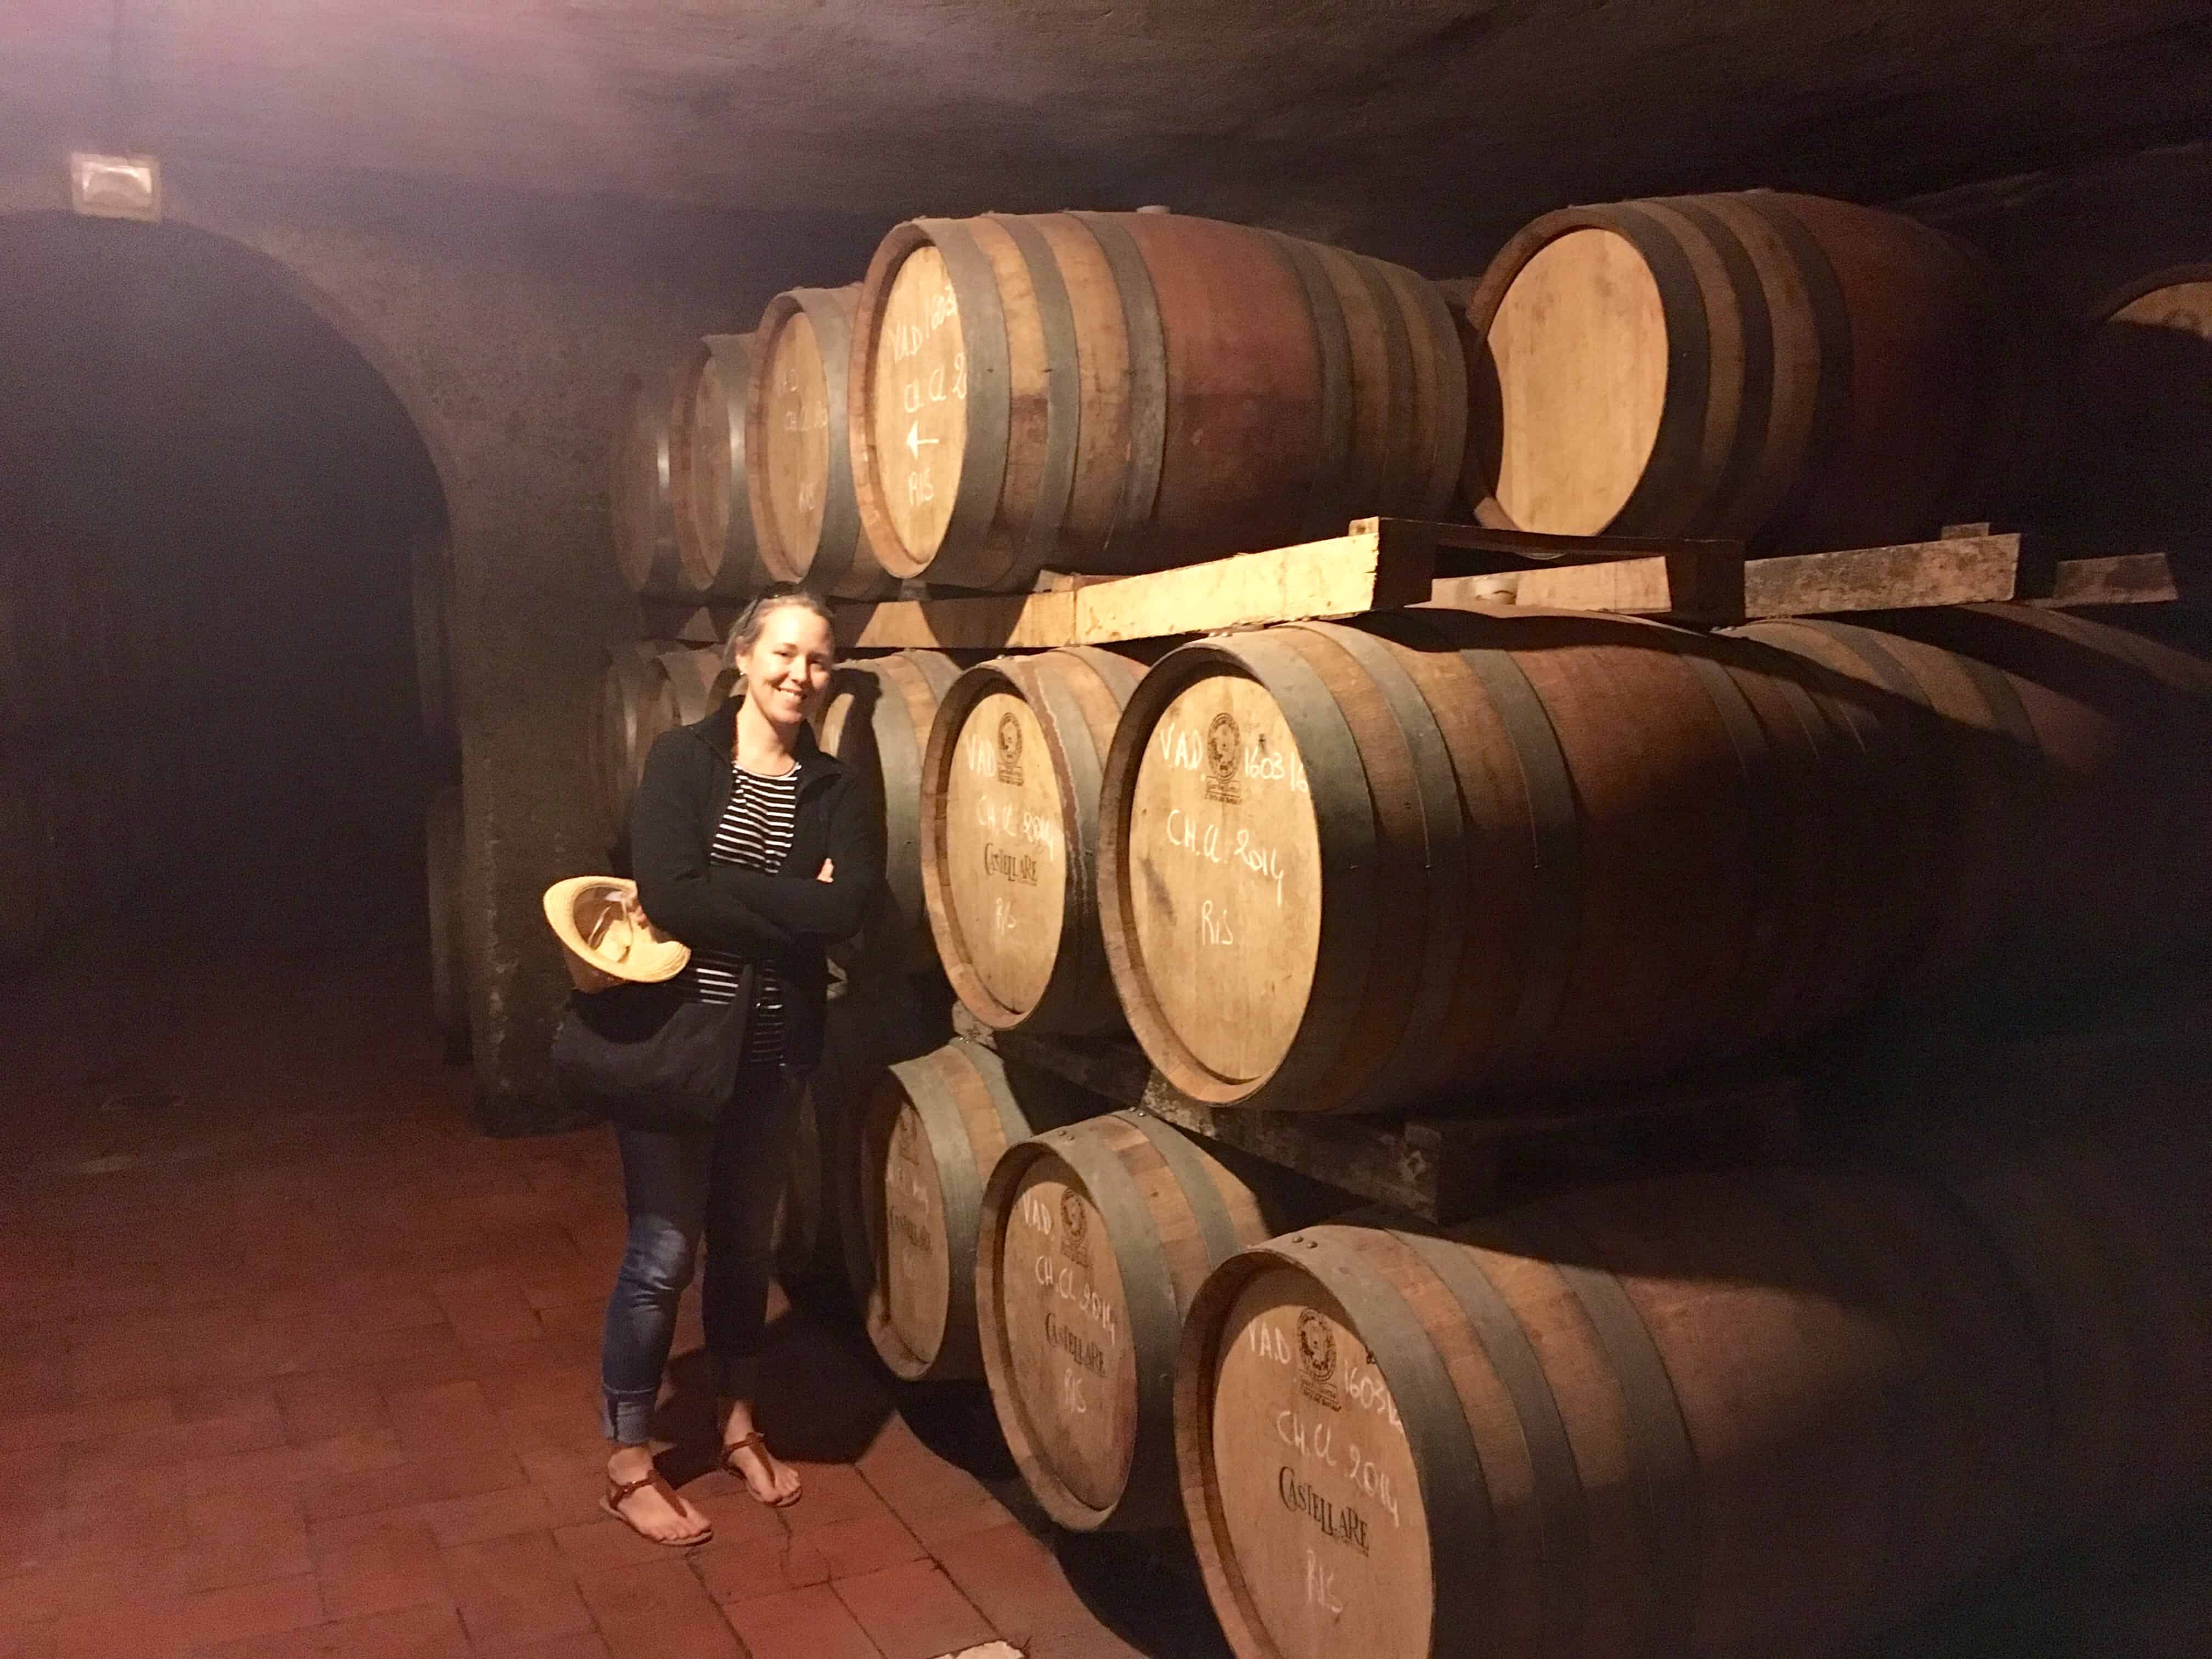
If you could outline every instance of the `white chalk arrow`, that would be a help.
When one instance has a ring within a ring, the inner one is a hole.
[[[911,455],[918,459],[920,447],[925,445],[937,445],[940,441],[934,438],[923,439],[919,436],[919,428],[917,422],[911,425],[906,441],[906,445]]]

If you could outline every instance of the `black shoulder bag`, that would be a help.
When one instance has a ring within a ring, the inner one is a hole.
[[[728,1003],[706,1003],[688,997],[681,981],[620,985],[598,992],[575,991],[553,1042],[550,1058],[556,1087],[568,1105],[623,1127],[682,1133],[709,1133],[732,1097],[749,1033],[754,997],[755,971],[748,965],[740,977],[736,1000]]]

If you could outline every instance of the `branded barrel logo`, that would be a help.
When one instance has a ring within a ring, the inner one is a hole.
[[[1240,728],[1234,715],[1225,711],[1216,714],[1207,726],[1205,741],[1206,793],[1208,799],[1232,805],[1241,802],[1240,764],[1243,749]]]
[[[1060,1206],[1063,1226],[1061,1242],[1063,1252],[1071,1261],[1087,1267],[1090,1264],[1086,1237],[1087,1208],[1075,1191],[1064,1188]]]
[[[997,778],[1000,783],[1018,787],[1023,781],[1022,759],[1024,738],[1020,722],[1011,710],[1001,714],[996,728]]]
[[[1328,1322],[1314,1309],[1303,1309],[1297,1322],[1300,1393],[1332,1410],[1342,1408],[1341,1391],[1337,1381],[1337,1353],[1334,1333]]]

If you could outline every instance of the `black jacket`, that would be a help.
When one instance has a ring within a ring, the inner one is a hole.
[[[749,872],[711,862],[710,848],[732,791],[732,759],[738,702],[732,697],[696,723],[665,732],[653,743],[630,810],[631,862],[641,905],[656,927],[688,945],[732,951],[775,969],[786,987],[787,1064],[811,1066],[820,1060],[829,982],[824,946],[855,934],[882,876],[882,851],[855,778],[803,728],[795,748],[799,777],[793,844],[779,873]],[[834,880],[815,878],[824,859],[834,861]]]

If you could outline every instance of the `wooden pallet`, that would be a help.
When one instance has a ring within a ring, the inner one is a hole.
[[[1846,613],[2014,599],[2023,596],[2019,536],[1991,533],[1988,525],[1955,526],[1933,542],[1747,561],[1741,543],[1567,537],[1401,520],[1357,520],[1342,537],[1130,577],[1054,579],[1038,593],[920,599],[840,607],[840,635],[849,649],[1012,650],[1135,641],[1422,605],[1511,605],[1656,617],[1694,626],[1720,626],[1759,617]]]
[[[1121,1107],[1139,1109],[1189,1133],[1443,1225],[1492,1211],[1510,1194],[1509,1164],[1583,1153],[1591,1139],[1662,1127],[1676,1144],[1729,1157],[1794,1157],[1803,1142],[1796,1080],[1769,1073],[1516,1099],[1480,1116],[1413,1117],[1395,1121],[1220,1109],[1193,1100],[1168,1085],[1129,1039],[1050,1037],[990,1030],[963,1007],[955,1006],[955,1030],[1013,1060],[1060,1076]]]

